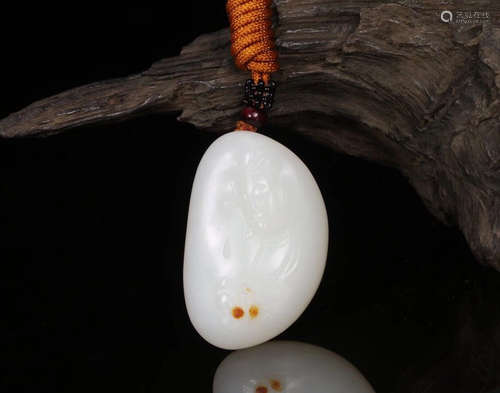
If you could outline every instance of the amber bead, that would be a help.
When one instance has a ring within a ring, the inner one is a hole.
[[[261,127],[267,121],[267,117],[266,113],[255,108],[250,106],[249,106],[242,108],[241,115],[241,120],[242,120],[257,127]]]

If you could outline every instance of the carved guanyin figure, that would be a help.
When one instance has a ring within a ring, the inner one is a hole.
[[[287,148],[268,137],[256,133],[235,131],[218,138],[209,148],[201,160],[194,181],[190,203],[185,251],[184,284],[186,303],[191,320],[200,334],[212,344],[229,349],[241,348],[261,343],[279,334],[298,318],[314,295],[323,274],[328,245],[328,221],[323,199],[314,178],[300,159]]]

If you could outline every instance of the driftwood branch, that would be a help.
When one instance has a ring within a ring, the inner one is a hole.
[[[282,70],[272,76],[279,82],[274,108],[271,113],[269,127],[282,126],[343,152],[398,168],[408,179],[432,213],[446,223],[460,227],[478,261],[500,270],[500,28],[494,25],[500,13],[480,0],[467,2],[467,9],[489,11],[488,19],[481,23],[442,23],[435,0],[389,1],[277,0],[276,36]],[[235,68],[229,49],[229,30],[201,36],[184,49],[178,57],[165,59],[141,74],[80,87],[34,103],[0,121],[0,136],[17,137],[53,134],[81,125],[120,120],[151,112],[180,112],[178,119],[210,131],[224,132],[232,129],[241,107],[241,91],[246,75]]]

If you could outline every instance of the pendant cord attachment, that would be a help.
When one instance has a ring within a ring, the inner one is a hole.
[[[272,9],[271,11],[272,0],[227,0],[226,9],[229,18],[231,35],[231,52],[234,58],[236,66],[241,69],[251,71],[254,83],[258,83],[261,78],[267,86],[268,85],[271,73],[279,70],[278,54],[275,48],[274,35],[272,28]]]
[[[238,68],[247,71],[251,71],[251,79],[246,80],[243,103],[247,106],[241,112],[240,120],[236,124],[236,130],[244,130],[255,131],[262,126],[267,119],[267,112],[271,109],[274,93],[277,83],[270,80],[271,73],[279,70],[278,52],[275,47],[274,33],[272,27],[272,0],[227,0],[226,9],[230,23],[231,41],[231,53]]]

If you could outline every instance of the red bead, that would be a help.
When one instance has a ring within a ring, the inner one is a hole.
[[[248,106],[244,108],[243,108],[241,112],[241,120],[242,120],[257,127],[261,126],[267,121],[267,117],[266,113],[255,108]]]

